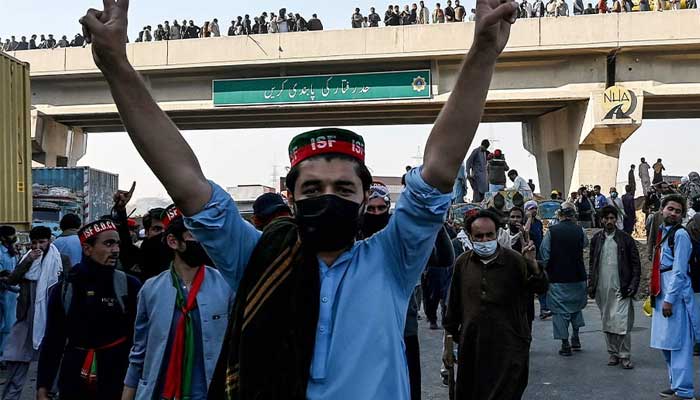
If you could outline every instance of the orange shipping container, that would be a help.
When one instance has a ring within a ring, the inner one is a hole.
[[[30,122],[31,93],[30,89],[29,64],[17,60],[0,51],[0,225],[10,224],[14,226],[21,231],[29,231],[32,217],[32,197],[31,166],[32,162]]]

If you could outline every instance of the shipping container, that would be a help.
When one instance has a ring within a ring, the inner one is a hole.
[[[104,215],[110,215],[113,204],[113,195],[118,189],[118,175],[86,167],[56,167],[54,168],[32,168],[32,178],[35,186],[39,185],[51,188],[66,188],[69,192],[48,194],[59,199],[65,199],[70,196],[74,196],[81,200],[83,222],[93,221]],[[43,195],[39,200],[43,202],[50,201]]]
[[[0,225],[8,224],[14,226],[20,231],[28,231],[32,220],[31,159],[32,154],[31,149],[30,114],[31,99],[29,69],[29,64],[21,62],[5,54],[0,51]]]

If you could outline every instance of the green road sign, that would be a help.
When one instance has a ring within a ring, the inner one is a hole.
[[[310,103],[368,101],[379,100],[414,99],[425,99],[431,97],[431,79],[430,70],[407,71],[329,75],[300,76],[286,77],[219,80],[213,80],[213,106],[227,106]]]

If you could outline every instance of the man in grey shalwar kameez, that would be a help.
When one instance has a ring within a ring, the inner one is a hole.
[[[38,359],[38,349],[43,331],[39,334],[35,328],[45,324],[45,311],[37,318],[37,306],[46,307],[47,303],[37,298],[37,292],[42,291],[46,299],[51,282],[57,281],[59,272],[69,270],[72,264],[67,256],[61,256],[59,252],[51,242],[51,229],[44,227],[34,227],[30,233],[31,245],[31,251],[25,255],[15,269],[9,275],[5,274],[0,280],[10,285],[20,285],[20,290],[17,305],[16,322],[12,327],[6,341],[2,360],[7,364],[7,381],[0,397],[4,400],[20,400],[31,362]],[[40,323],[35,325],[35,321]]]
[[[483,140],[480,146],[472,151],[466,162],[466,171],[468,180],[474,192],[473,197],[473,202],[481,202],[483,199],[485,194],[488,190],[487,162],[488,148],[491,143],[487,140]]]
[[[585,325],[582,311],[587,303],[587,276],[583,260],[583,250],[589,243],[585,232],[576,222],[576,209],[574,203],[564,202],[558,212],[559,223],[551,227],[545,235],[540,248],[543,264],[546,269],[550,284],[547,296],[547,303],[552,314],[554,340],[561,340],[561,348],[559,354],[563,356],[572,356],[572,350],[580,352],[581,346],[579,335],[579,329]],[[572,328],[572,333],[569,342],[569,324]]]
[[[607,206],[602,209],[601,221],[604,229],[594,235],[591,241],[589,267],[589,281],[588,286],[589,296],[596,301],[601,313],[602,329],[605,335],[609,357],[608,366],[614,366],[621,364],[624,369],[630,369],[634,367],[631,361],[631,332],[634,322],[633,298],[637,291],[640,282],[641,266],[638,249],[635,240],[628,234],[615,226],[619,218],[616,207]]]

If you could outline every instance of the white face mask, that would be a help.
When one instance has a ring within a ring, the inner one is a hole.
[[[473,242],[473,249],[476,254],[483,258],[489,257],[495,254],[498,245],[497,240],[492,240],[485,242]]]

